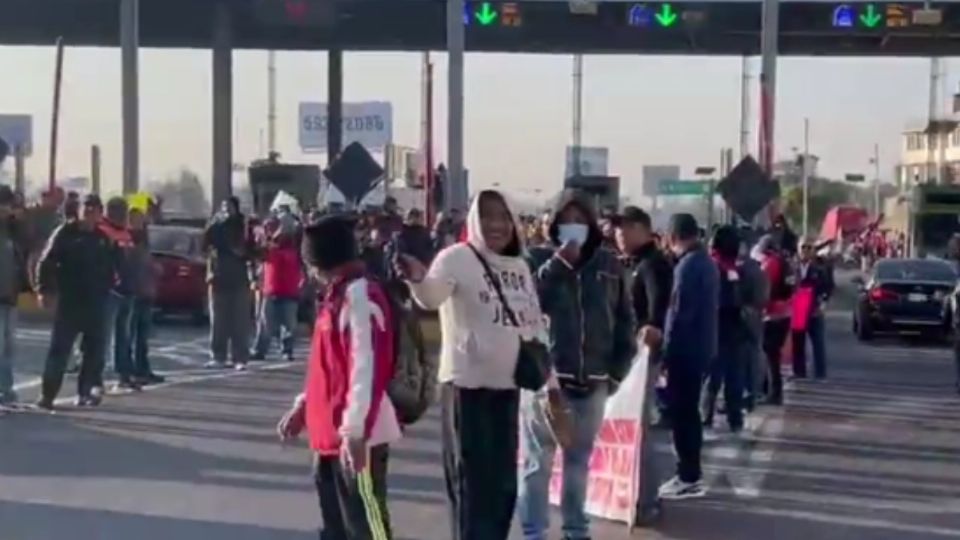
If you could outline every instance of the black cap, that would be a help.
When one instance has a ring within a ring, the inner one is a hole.
[[[668,230],[671,235],[680,240],[689,240],[699,238],[700,234],[700,228],[695,217],[688,213],[679,213],[671,216]]]
[[[302,248],[304,257],[308,263],[316,266],[322,270],[332,270],[359,257],[359,248],[354,234],[356,220],[346,216],[334,214],[322,217],[304,230],[303,244]]]
[[[631,206],[626,206],[621,213],[611,216],[610,221],[613,225],[619,227],[630,224],[639,224],[652,229],[652,223],[650,215],[639,207]]]
[[[102,208],[103,206],[102,202],[100,198],[97,194],[87,194],[83,199],[83,206],[87,207],[91,207]]]

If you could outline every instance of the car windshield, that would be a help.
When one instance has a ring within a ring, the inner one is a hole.
[[[877,264],[876,271],[876,277],[881,280],[914,281],[951,282],[957,281],[957,274],[951,265],[943,261],[935,260],[906,260],[904,261],[882,261]]]
[[[182,228],[164,227],[151,227],[149,239],[151,250],[155,252],[168,253],[183,256],[197,256],[200,252],[199,240],[200,238],[200,232]]]

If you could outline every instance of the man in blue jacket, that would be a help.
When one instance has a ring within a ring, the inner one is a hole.
[[[561,510],[564,540],[586,540],[590,538],[589,523],[585,510],[589,461],[602,421],[606,401],[629,371],[636,349],[636,324],[626,274],[616,254],[602,246],[603,237],[591,202],[570,191],[561,198],[548,231],[551,244],[531,252],[541,307],[550,322],[550,352],[562,392],[574,416],[572,442],[562,449],[563,475]],[[545,540],[549,529],[548,491],[557,446],[549,429],[544,412],[545,393],[523,392],[521,399],[521,443],[524,460],[519,493],[519,514],[525,540]]]
[[[701,454],[703,435],[699,404],[704,372],[711,359],[717,354],[718,338],[719,270],[699,240],[699,228],[695,218],[689,214],[677,214],[672,216],[669,229],[671,249],[677,258],[674,274],[673,285],[665,326],[662,359],[667,370],[667,392],[675,449],[678,457],[677,476],[662,485],[658,493],[662,499],[674,500],[705,496],[707,488],[702,481]]]

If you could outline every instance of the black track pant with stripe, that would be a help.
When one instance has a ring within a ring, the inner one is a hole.
[[[320,540],[390,540],[392,536],[387,505],[387,476],[389,448],[386,444],[372,447],[369,454],[368,465],[362,473],[355,474],[345,468],[338,457],[319,456],[315,465],[315,479],[323,520],[323,528],[320,534]]]

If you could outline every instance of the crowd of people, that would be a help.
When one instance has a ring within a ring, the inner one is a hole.
[[[806,377],[805,342],[813,342],[815,378],[827,376],[822,309],[832,293],[832,272],[814,253],[814,243],[797,239],[782,220],[753,243],[735,226],[719,226],[708,241],[693,215],[675,214],[663,235],[656,235],[647,212],[631,206],[601,221],[589,200],[569,192],[539,225],[523,221],[500,192],[488,190],[476,195],[460,234],[428,261],[398,243],[376,262],[387,262],[386,275],[402,280],[411,298],[423,309],[439,311],[442,338],[438,377],[442,424],[443,459],[451,517],[451,539],[506,539],[516,515],[528,540],[545,539],[549,529],[548,490],[555,458],[563,461],[561,514],[565,539],[590,539],[590,522],[585,510],[589,459],[602,421],[605,401],[616,392],[641,347],[648,347],[657,391],[660,422],[672,431],[678,462],[675,476],[642,497],[638,521],[656,520],[661,501],[705,496],[701,465],[704,431],[712,429],[722,389],[727,429],[735,437],[745,429],[745,415],[763,404],[782,405],[781,353],[792,334],[795,377]],[[353,229],[343,217],[329,216],[306,229],[304,251],[329,291],[320,309],[304,389],[278,427],[283,438],[294,438],[305,428],[317,456],[317,486],[325,524],[323,539],[390,537],[386,500],[387,449],[404,431],[391,412],[392,391],[389,380],[396,352],[390,319],[394,312],[381,281],[364,269],[363,243],[335,231]],[[531,388],[529,369],[538,343],[548,351],[549,375]]]
[[[211,311],[210,367],[244,369],[250,359],[263,359],[277,337],[285,360],[293,361],[298,307],[304,297],[317,299],[304,387],[277,428],[285,440],[306,432],[316,459],[316,483],[327,540],[391,538],[386,492],[389,448],[419,416],[401,396],[398,382],[409,382],[415,362],[402,322],[419,310],[438,311],[441,333],[438,373],[433,379],[442,414],[443,463],[451,515],[451,539],[505,540],[516,515],[527,540],[545,539],[549,529],[548,490],[555,459],[563,461],[562,528],[566,540],[590,539],[590,521],[585,511],[589,463],[607,401],[629,372],[640,348],[649,351],[650,421],[671,431],[678,461],[674,477],[642,493],[637,522],[656,521],[662,501],[705,496],[701,458],[705,432],[739,437],[756,407],[783,405],[782,352],[791,336],[794,377],[807,377],[806,342],[812,342],[814,378],[828,375],[823,310],[834,289],[831,267],[815,255],[813,242],[797,238],[782,219],[762,234],[727,224],[705,232],[691,214],[674,214],[666,230],[655,231],[648,213],[634,206],[601,217],[584,195],[569,191],[544,218],[523,220],[500,191],[482,190],[466,214],[439,216],[431,230],[416,208],[402,215],[393,200],[374,218],[342,212],[302,213],[281,204],[254,230],[235,199],[228,199],[205,231]],[[148,217],[114,197],[104,208],[98,196],[87,195],[48,240],[33,281],[17,244],[9,189],[0,188],[0,251],[11,256],[0,258],[0,399],[12,403],[12,341],[16,295],[32,287],[56,315],[38,407],[53,410],[75,342],[81,336],[77,404],[96,407],[103,396],[105,363],[112,356],[119,387],[128,391],[163,380],[151,370],[148,343],[156,274],[149,250]],[[721,410],[727,428],[713,428]]]

